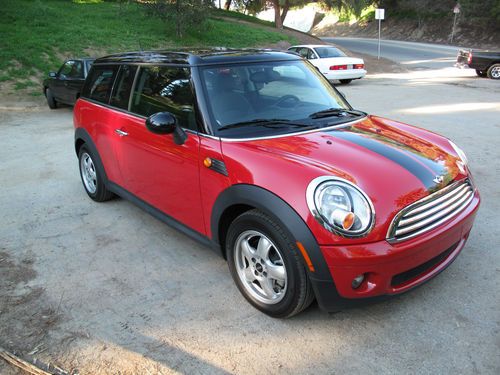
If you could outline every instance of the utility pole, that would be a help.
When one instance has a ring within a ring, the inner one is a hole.
[[[375,12],[375,19],[378,20],[378,53],[377,58],[380,59],[381,41],[381,22],[385,17],[385,9],[376,9]]]
[[[452,31],[451,40],[450,44],[453,44],[454,35],[455,33],[456,23],[457,17],[460,12],[460,5],[458,2],[453,9],[454,17]]]

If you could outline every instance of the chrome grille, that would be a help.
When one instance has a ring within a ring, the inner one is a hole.
[[[474,190],[469,180],[468,179],[457,182],[418,201],[405,208],[396,215],[392,222],[388,232],[387,238],[389,242],[397,242],[411,238],[432,229],[443,223],[459,213],[471,202],[474,194]]]

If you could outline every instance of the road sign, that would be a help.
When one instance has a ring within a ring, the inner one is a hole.
[[[375,9],[375,19],[380,20],[384,20],[385,18],[385,9]]]
[[[453,9],[453,13],[456,14],[460,13],[460,5],[457,3]]]
[[[380,49],[381,31],[381,20],[384,20],[385,16],[385,9],[375,9],[375,19],[378,20],[378,53],[377,58],[380,59]]]

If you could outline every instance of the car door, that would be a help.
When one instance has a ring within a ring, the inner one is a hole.
[[[53,95],[56,101],[66,102],[67,98],[65,84],[66,79],[67,75],[71,72],[74,61],[72,60],[67,60],[61,67],[57,73],[55,78],[53,79],[51,87],[50,87]]]
[[[205,233],[204,221],[202,211],[199,175],[199,137],[196,131],[196,124],[194,110],[194,97],[190,80],[190,68],[163,66],[144,66],[139,68],[129,104],[130,112],[122,115],[114,123],[116,134],[115,151],[124,180],[122,187],[143,201],[200,233]],[[159,112],[170,112],[176,117],[178,124],[189,133],[184,145],[175,144],[172,134],[161,135],[150,132],[145,125],[146,117]],[[115,86],[120,82],[119,77]],[[111,99],[111,106],[115,102]]]
[[[115,152],[115,145],[117,141],[117,135],[115,132],[115,124],[119,119],[120,113],[109,108],[109,102],[112,89],[119,67],[115,65],[98,65],[93,67],[89,74],[88,80],[82,91],[82,96],[85,100],[81,103],[78,113],[80,117],[79,122],[87,125],[87,130],[97,148],[99,154],[109,180],[118,184],[122,184],[122,178]]]
[[[77,98],[80,94],[85,78],[83,61],[79,60],[72,60],[71,63],[71,68],[65,76],[63,83],[64,87],[63,93],[65,102],[73,105]]]

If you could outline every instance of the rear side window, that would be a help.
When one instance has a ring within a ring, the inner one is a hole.
[[[113,83],[118,67],[116,66],[93,66],[87,80],[83,91],[82,96],[99,102],[107,104],[110,96]]]
[[[139,73],[134,90],[130,111],[146,117],[159,112],[169,112],[176,116],[180,126],[185,128],[197,130],[194,112],[194,97],[190,82],[190,72],[189,68],[184,68],[161,66],[153,67],[141,67]]]
[[[346,56],[343,52],[336,48],[332,47],[316,47],[315,49],[317,54],[322,58],[339,57],[344,57]]]
[[[118,108],[123,109],[128,109],[130,94],[134,80],[137,69],[137,66],[127,65],[122,65],[118,73],[111,98],[110,104]]]

